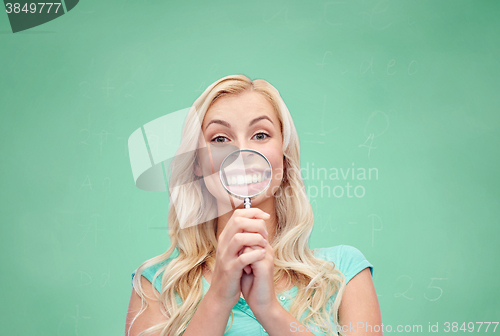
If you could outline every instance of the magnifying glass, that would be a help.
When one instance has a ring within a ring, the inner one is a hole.
[[[220,169],[220,179],[223,186],[228,193],[235,198],[244,200],[244,208],[251,208],[251,200],[257,197],[266,191],[270,185],[272,177],[272,168],[268,159],[261,153],[255,150],[249,149],[241,149],[231,153],[222,161]]]

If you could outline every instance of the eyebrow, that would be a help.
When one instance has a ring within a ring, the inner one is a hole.
[[[226,127],[231,128],[231,125],[225,121],[218,119],[214,119],[210,121],[205,128],[205,130],[207,129],[210,124],[215,123],[220,124]],[[267,116],[263,115],[261,116],[256,118],[252,120],[249,124],[249,126],[251,126],[261,120],[265,120],[265,119],[269,120],[274,126],[274,124],[270,118]]]

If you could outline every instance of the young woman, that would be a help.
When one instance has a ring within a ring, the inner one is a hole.
[[[171,246],[166,252],[143,263],[132,275],[133,288],[126,320],[126,335],[194,336],[213,335],[269,335],[274,336],[297,335],[381,335],[381,313],[372,280],[373,267],[355,247],[344,245],[310,250],[308,241],[313,225],[313,214],[300,173],[299,140],[292,118],[278,91],[264,79],[252,80],[242,75],[226,76],[210,85],[191,107],[186,119],[178,157],[173,162],[170,183],[176,185],[175,192],[171,187],[168,221]],[[241,149],[254,149],[264,154],[271,164],[273,173],[270,186],[265,193],[252,200],[250,209],[243,208],[242,201],[229,196],[218,179],[215,153],[222,144]]]

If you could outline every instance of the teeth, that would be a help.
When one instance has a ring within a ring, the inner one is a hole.
[[[254,183],[258,183],[260,182],[268,177],[267,173],[263,175],[260,173],[255,173],[253,174],[242,175],[230,176],[228,178],[228,184],[231,186],[238,185],[242,185]]]

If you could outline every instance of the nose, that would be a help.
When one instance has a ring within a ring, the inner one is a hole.
[[[258,150],[258,146],[256,146],[256,144],[246,139],[238,139],[234,141],[234,143],[238,149],[251,149],[259,151]]]

